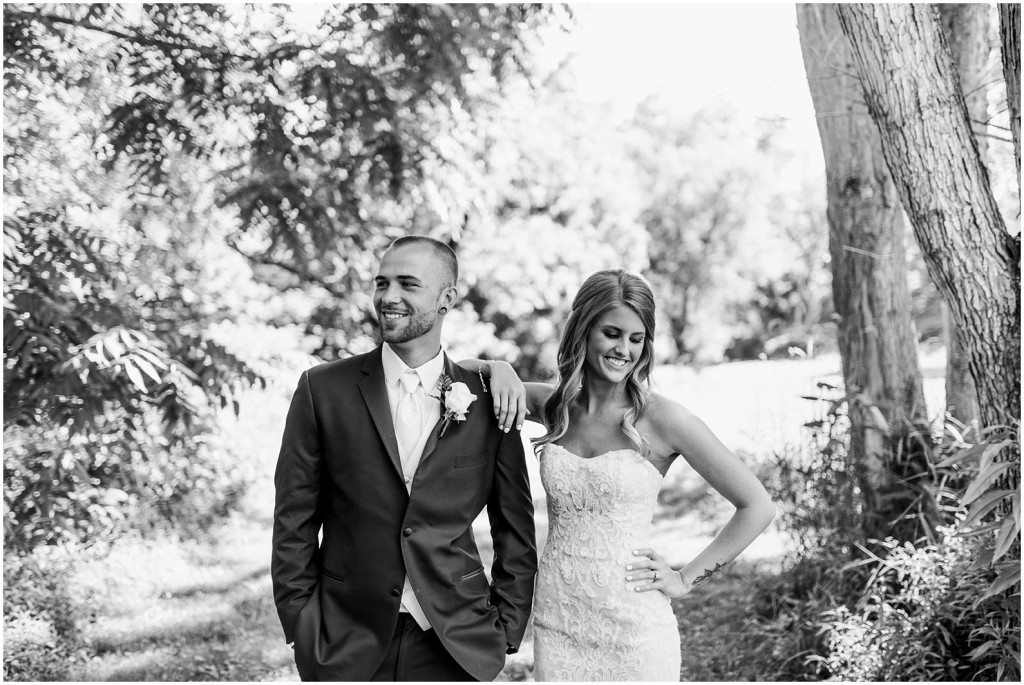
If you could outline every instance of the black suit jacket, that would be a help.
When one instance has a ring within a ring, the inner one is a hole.
[[[507,646],[519,647],[531,608],[537,562],[532,501],[519,432],[501,433],[478,377],[445,359],[445,372],[477,394],[464,422],[452,422],[440,440],[435,426],[426,444],[409,495],[404,482],[378,347],[369,353],[315,367],[302,374],[290,406],[275,476],[276,496],[273,537],[272,574],[275,600],[286,640],[295,642],[296,664],[304,680],[368,680],[382,662],[396,624],[406,574],[427,617],[444,646],[468,673],[480,680],[492,680],[503,667]],[[487,581],[472,532],[472,521],[487,506],[495,552],[491,583]]]

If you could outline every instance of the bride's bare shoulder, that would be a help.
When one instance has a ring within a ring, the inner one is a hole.
[[[661,394],[652,392],[648,398],[648,405],[646,414],[653,428],[689,423],[697,419],[696,415],[680,403]]]
[[[669,446],[672,451],[677,452],[681,451],[681,446],[688,444],[693,436],[702,433],[706,428],[702,420],[694,413],[677,401],[658,394],[653,393],[649,396],[648,407],[645,417],[648,422],[650,434],[656,438],[659,443]]]

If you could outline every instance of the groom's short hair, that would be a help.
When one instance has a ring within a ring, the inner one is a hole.
[[[456,254],[450,246],[436,239],[426,236],[410,235],[397,238],[389,245],[388,250],[399,247],[417,245],[424,245],[430,247],[433,251],[441,270],[442,287],[455,286],[458,281],[458,262]]]

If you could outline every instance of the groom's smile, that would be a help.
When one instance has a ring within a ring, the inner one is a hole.
[[[432,327],[436,319],[430,311],[417,313],[416,309],[408,310],[402,310],[377,307],[378,315],[383,339],[388,342],[399,343],[418,337],[423,334]]]
[[[396,328],[395,324],[407,318],[407,314],[404,312],[395,312],[383,311],[380,317],[381,321],[381,326],[390,330]]]

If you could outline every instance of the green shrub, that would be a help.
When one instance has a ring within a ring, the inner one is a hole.
[[[755,582],[752,625],[765,637],[759,650],[761,664],[761,679],[768,681],[814,681],[826,679],[830,676],[822,655],[827,653],[828,647],[823,631],[823,621],[828,612],[839,608],[863,585],[864,571],[859,568],[848,568],[827,549],[818,553],[794,557],[778,575],[758,578]]]
[[[1021,576],[1020,545],[1021,525],[1020,521],[1021,499],[1019,487],[1021,462],[1019,435],[1019,423],[1007,426],[995,426],[982,431],[982,438],[976,445],[963,444],[938,465],[967,483],[958,498],[957,511],[963,510],[965,516],[957,528],[961,535],[987,537],[987,543],[982,548],[978,558],[979,564],[990,565],[998,574],[986,591],[986,595],[995,595],[1019,589]]]
[[[780,511],[775,524],[790,537],[796,549],[780,574],[757,579],[756,584],[753,622],[764,637],[760,652],[763,663],[762,678],[766,680],[819,680],[829,676],[821,657],[827,650],[821,627],[823,613],[840,608],[856,594],[854,588],[862,586],[866,572],[861,568],[847,566],[860,553],[856,544],[864,539],[862,505],[856,486],[855,467],[849,453],[849,421],[844,393],[828,383],[818,383],[819,396],[806,398],[816,403],[816,418],[806,424],[807,442],[776,453],[759,475]]]
[[[73,660],[73,651],[78,632],[75,614],[79,607],[68,592],[71,569],[71,558],[63,547],[47,546],[30,553],[4,552],[4,600],[3,623],[4,647],[3,675],[5,680],[42,681],[68,680]]]
[[[1015,451],[1017,428],[1012,426],[984,431],[985,439],[973,446],[951,431],[932,457],[938,477],[937,486],[924,493],[944,519],[931,538],[914,544],[866,539],[860,522],[860,507],[848,457],[845,415],[837,400],[811,425],[811,449],[792,449],[778,456],[765,480],[780,508],[779,524],[797,542],[797,553],[780,575],[758,581],[757,622],[765,636],[765,679],[908,680],[1020,680],[1020,596],[1019,451]]]
[[[851,558],[857,542],[863,540],[863,506],[856,487],[855,467],[849,452],[849,417],[847,413],[845,396],[834,387],[825,383],[817,383],[822,397],[805,397],[816,403],[818,417],[804,425],[807,430],[807,444],[795,445],[774,454],[774,458],[760,475],[780,511],[775,523],[790,536],[797,547],[797,558],[816,558],[824,552],[844,558]]]
[[[104,559],[113,544],[132,535],[152,539],[157,533],[169,540],[197,537],[232,510],[255,477],[255,465],[203,433],[186,440],[154,431],[146,444],[125,442],[116,432],[88,444],[83,436],[70,436],[37,428],[11,427],[5,433],[4,474],[5,524],[4,591],[4,678],[11,680],[68,680],[75,665],[85,654],[79,632],[95,617],[94,594],[106,591],[105,583],[94,587],[80,583],[79,571],[93,561]]]
[[[255,466],[216,441],[211,435],[198,432],[190,436],[166,434],[155,422],[145,441],[129,437],[110,419],[88,434],[70,434],[62,429],[10,426],[5,432],[4,469],[4,523],[6,544],[23,552],[44,544],[108,541],[128,529],[142,530],[170,526],[187,533],[198,533],[231,509],[253,479]]]
[[[886,540],[887,555],[872,559],[873,570],[859,601],[851,608],[843,606],[824,614],[828,652],[823,660],[831,676],[841,680],[882,680],[947,681],[1019,679],[1019,669],[1008,650],[1013,649],[1012,623],[1019,625],[1019,603],[985,595],[994,573],[975,564],[982,543],[975,539],[966,539],[950,528],[943,530],[941,542],[918,548],[909,543]],[[1015,648],[1019,651],[1019,631]]]

